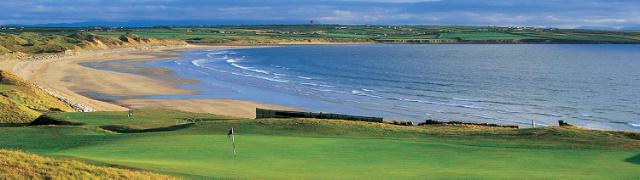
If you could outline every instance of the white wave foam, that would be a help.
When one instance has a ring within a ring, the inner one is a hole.
[[[195,65],[194,66],[202,68],[207,69],[214,71],[223,72],[228,72],[226,71],[213,68],[203,65],[203,63],[210,61],[206,59],[197,59],[192,61],[191,60],[191,64]]]
[[[414,102],[428,104],[444,105],[447,106],[463,108],[480,110],[484,110],[498,112],[513,113],[517,113],[517,111],[502,110],[498,110],[481,107],[470,105],[461,104],[447,103],[441,103],[428,101],[422,100],[411,99],[407,99],[389,98],[391,99],[400,100],[410,102]]]
[[[287,83],[290,81],[285,79],[280,79],[276,77],[269,77],[256,75],[252,74],[244,73],[231,72],[231,74],[242,76],[249,77],[257,78],[266,80],[276,82]]]
[[[522,111],[518,111],[506,110],[496,110],[497,113],[505,114],[509,114],[522,113]]]
[[[333,90],[328,89],[324,89],[310,88],[313,90],[324,92],[333,92]]]
[[[400,100],[410,102],[414,102],[428,104],[437,104],[434,102],[426,101],[422,100],[408,99],[398,99]],[[398,98],[393,98],[396,99]]]
[[[287,83],[290,80],[282,79],[281,80],[280,76],[286,76],[286,74],[271,73],[271,72],[264,70],[255,68],[255,67],[244,66],[239,63],[244,59],[240,58],[234,58],[229,56],[237,53],[230,51],[216,51],[214,52],[207,53],[207,57],[218,60],[222,60],[231,66],[246,71],[244,72],[235,72],[223,71],[225,72],[240,76],[250,77],[262,79],[275,82]],[[206,66],[203,63],[207,62],[207,59],[199,59],[191,62],[196,66],[201,67],[213,70],[220,71]],[[245,73],[248,71],[268,75],[273,75],[276,77],[271,77],[256,75],[257,74]],[[244,58],[245,56],[241,56]]]
[[[367,92],[374,92],[374,90],[364,88],[360,89]]]
[[[311,80],[314,78],[302,76],[296,76],[301,79]]]
[[[362,96],[372,97],[377,98],[383,98],[383,97],[375,95],[365,93],[365,92],[357,90],[352,90],[351,93],[355,95]]]
[[[308,82],[303,82],[299,84],[304,85],[314,86],[321,87],[325,87],[330,88],[335,86],[333,86],[320,84]]]
[[[230,54],[235,54],[235,52],[229,51],[216,51],[208,53],[205,55],[210,58],[215,58],[215,55],[224,55],[226,56]]]
[[[197,60],[192,60],[191,62],[194,66],[203,67],[202,63],[206,62],[208,60],[206,59],[195,59]]]
[[[453,97],[452,99],[454,100],[465,101],[476,102],[477,100],[470,99],[462,98]]]
[[[253,67],[243,66],[238,64],[239,60],[231,58],[229,58],[225,61],[228,63],[232,66],[245,70],[251,71],[264,74],[270,75],[271,73],[267,71],[259,69],[257,69]]]
[[[630,126],[636,128],[640,128],[640,124],[628,123],[626,123]]]

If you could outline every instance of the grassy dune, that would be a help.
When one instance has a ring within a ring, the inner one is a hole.
[[[73,109],[61,101],[48,95],[41,90],[37,89],[27,82],[14,75],[0,70],[0,124],[5,123],[28,123],[32,121],[44,112],[56,112],[73,111]]]
[[[28,32],[6,33],[0,33],[0,57],[5,56],[21,57],[30,54],[53,53],[61,53],[69,50],[92,49],[103,49],[140,46],[149,45],[180,45],[185,43],[183,41],[167,40],[159,40],[152,38],[145,38],[132,34],[124,33],[117,36],[103,36],[80,31],[76,31],[70,34],[65,31],[55,32],[48,31],[46,32]]]
[[[74,160],[57,160],[55,159],[17,151],[4,150],[0,149],[0,176],[3,179],[177,179],[172,177],[153,173],[108,167],[103,167],[89,164]]]
[[[143,169],[188,178],[309,179],[400,179],[449,178],[523,178],[546,179],[553,178],[576,179],[640,179],[640,136],[636,133],[596,131],[568,128],[509,129],[493,128],[441,126],[409,127],[386,124],[333,120],[287,119],[235,120],[211,115],[159,110],[143,110],[134,112],[134,118],[129,118],[123,112],[69,113],[52,114],[47,118],[83,124],[72,126],[47,126],[0,128],[0,148],[20,149],[38,154],[78,158],[103,163]],[[185,128],[143,133],[120,133],[103,129],[106,124],[117,125],[134,129],[160,128],[185,123],[194,123]],[[231,127],[236,128],[238,156],[234,158],[226,132]]]

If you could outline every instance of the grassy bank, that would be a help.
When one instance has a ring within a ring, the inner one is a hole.
[[[174,45],[183,45],[184,41],[168,40],[159,40],[152,38],[141,37],[134,34],[125,33],[115,36],[104,36],[77,30],[70,33],[63,31],[59,32],[55,31],[49,31],[45,32],[39,31],[26,31],[0,32],[0,57],[19,58],[24,57],[29,55],[51,53],[65,53],[68,51],[106,49],[145,46]]]
[[[41,90],[36,88],[31,84],[14,75],[4,71],[0,71],[0,127],[4,124],[10,124],[29,123],[35,119],[43,113],[74,111],[74,110],[63,102],[55,98],[48,95]]]
[[[109,167],[105,167],[97,166],[73,160],[58,160],[18,151],[0,150],[0,176],[4,179],[177,179],[172,177],[146,172],[128,170]]]
[[[640,144],[638,133],[595,131],[570,128],[558,128],[520,129],[438,126],[411,127],[386,124],[335,120],[289,119],[268,119],[254,120],[232,119],[211,115],[159,110],[134,111],[133,119],[122,112],[78,113],[65,113],[53,114],[47,117],[52,120],[80,123],[74,126],[45,126],[0,128],[0,148],[19,149],[45,155],[77,158],[102,163],[138,168],[188,178],[209,178],[324,179],[328,178],[349,179],[374,179],[475,178],[514,178],[625,179],[638,179],[640,166]],[[121,133],[103,129],[104,125],[115,125],[139,130],[160,128],[159,131],[140,133]],[[226,131],[232,127],[236,129],[238,156],[234,158]],[[163,128],[193,122],[189,127],[177,129]]]

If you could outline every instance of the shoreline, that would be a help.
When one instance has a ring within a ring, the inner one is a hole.
[[[36,60],[30,59],[10,59],[0,61],[0,69],[8,71],[17,75],[47,91],[56,94],[56,98],[62,98],[70,105],[83,106],[98,111],[126,111],[130,109],[153,108],[161,108],[214,114],[242,118],[255,118],[255,108],[264,108],[286,110],[290,110],[294,108],[242,100],[224,99],[155,99],[137,98],[117,100],[113,102],[87,96],[87,94],[93,93],[111,96],[136,97],[158,95],[192,94],[198,91],[184,89],[177,87],[177,82],[166,81],[139,74],[102,70],[84,66],[80,63],[89,63],[119,61],[148,61],[164,59],[172,59],[181,57],[177,52],[194,49],[243,48],[248,48],[243,46],[211,46],[188,45],[177,47],[158,47],[124,48],[76,52],[75,54]]]
[[[279,104],[297,107],[304,107],[306,111],[313,112],[329,112],[341,114],[348,114],[369,116],[384,117],[388,119],[407,120],[417,123],[422,122],[419,116],[413,116],[417,119],[406,119],[413,114],[400,114],[400,110],[381,115],[372,114],[365,114],[372,112],[385,113],[385,111],[378,111],[370,109],[366,111],[357,111],[341,109],[339,104],[329,104],[332,106],[318,106],[317,104],[305,103],[306,101],[293,100],[294,98],[281,98],[284,97],[296,97],[296,94],[287,94],[287,91],[269,91],[271,86],[263,85],[251,86],[259,82],[254,82],[249,79],[243,79],[241,75],[237,80],[236,76],[230,77],[225,76],[224,73],[214,75],[210,72],[204,73],[206,76],[200,77],[198,73],[193,73],[189,70],[192,65],[189,61],[181,61],[180,63],[168,61],[165,63],[153,63],[147,67],[161,67],[171,69],[180,73],[180,77],[196,79],[213,84],[212,87],[216,84],[223,84],[227,87],[239,87],[236,89],[243,89],[243,93],[239,93],[235,96],[227,94],[216,94],[217,90],[209,91],[213,88],[208,87],[187,85],[191,89],[198,89],[206,94],[193,97],[194,98],[212,97],[217,98],[227,98],[229,97],[242,99],[257,100],[263,102]],[[213,56],[205,56],[206,52],[197,51],[193,54],[190,53],[186,54],[187,60],[197,60],[203,58],[220,58],[224,57],[223,61],[212,63],[207,68],[212,68],[219,69],[224,72],[237,72],[233,69],[243,71],[247,67],[252,67],[259,76],[261,72],[280,74],[275,76],[290,77],[281,79],[290,81],[297,84],[299,81],[307,81],[295,78],[297,74],[290,74],[291,72],[278,71],[277,69],[265,69],[264,65],[280,68],[289,66],[281,63],[273,63],[278,61],[268,62],[268,64],[252,64],[248,62],[245,64],[239,63],[240,67],[234,66],[233,61],[224,62],[224,59],[234,59],[244,57],[243,55],[256,57],[259,56],[269,56],[269,58],[274,59],[270,54],[277,53],[289,52],[284,49],[280,50],[249,50],[243,52],[231,52],[227,54]],[[466,119],[460,119],[450,118],[446,112],[435,112],[442,113],[440,116],[428,117],[446,121],[460,121],[479,122],[496,123],[508,125],[517,125],[525,128],[533,126],[529,121],[524,121],[511,117],[528,115],[527,117],[535,118],[537,126],[557,126],[557,118],[540,118],[533,113],[527,114],[526,110],[523,111],[508,111],[518,115],[500,117],[500,114],[493,116],[489,115],[483,116],[482,112],[473,112],[472,116]],[[433,105],[439,107],[432,107],[426,108],[426,113],[431,113],[436,111],[432,109],[441,107],[448,108],[454,107],[457,110],[452,112],[460,112],[477,111],[477,107],[482,105],[475,106],[469,105],[469,99],[457,99],[453,95],[445,98],[452,98],[449,103]],[[637,131],[637,129],[632,129],[626,124],[614,124],[607,122],[595,121],[592,123],[586,123],[587,118],[576,120],[575,124],[581,127],[586,128],[604,130],[614,130]],[[416,102],[411,99],[396,99],[402,103],[413,103],[428,104],[421,102]],[[343,89],[333,90],[349,93],[350,90],[359,90],[359,86],[349,89]],[[418,113],[422,112],[419,108],[417,111],[414,107],[413,111],[405,111],[411,113]],[[223,80],[230,78],[234,80],[227,83]],[[373,90],[367,89],[359,93],[365,93]],[[208,75],[221,78],[215,78],[207,79]],[[365,105],[369,106],[380,101],[376,101]],[[177,98],[192,98],[191,96],[183,96]],[[391,117],[386,115],[397,115],[403,117]],[[267,84],[272,84],[268,81],[263,81]],[[287,99],[285,102],[278,99]],[[367,96],[357,94],[350,92],[359,96]],[[278,97],[276,98],[263,98],[265,97]],[[232,55],[237,53],[237,57]],[[311,77],[304,74],[302,76]],[[281,48],[287,48],[286,45]],[[252,92],[251,89],[257,89]],[[206,92],[212,92],[207,95]],[[263,96],[255,96],[259,94]],[[233,73],[226,73],[237,75]],[[376,90],[381,89],[372,88]]]
[[[89,66],[85,64],[100,63],[119,64],[119,62],[129,62],[134,63],[159,60],[170,60],[182,57],[179,53],[188,50],[205,49],[258,48],[275,46],[213,46],[187,45],[178,47],[127,48],[103,50],[79,52],[72,56],[42,60],[8,60],[0,61],[0,69],[9,71],[23,78],[49,94],[65,102],[79,111],[77,107],[86,107],[92,111],[126,111],[130,109],[158,108],[179,110],[193,112],[207,113],[240,118],[255,118],[255,108],[282,110],[298,110],[296,105],[288,104],[284,106],[258,102],[254,99],[235,99],[214,97],[210,98],[196,99],[186,97],[172,98],[156,98],[157,96],[170,95],[185,95],[198,94],[199,90],[181,88],[181,85],[199,82],[193,79],[185,79],[172,74],[172,70],[163,67],[153,68],[143,66],[131,68],[131,72],[125,69],[129,66],[112,67],[117,70]],[[173,79],[158,78],[157,75]],[[592,128],[602,130],[608,129]]]

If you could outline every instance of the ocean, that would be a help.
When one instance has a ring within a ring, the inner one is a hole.
[[[539,126],[557,125],[557,120],[564,120],[572,124],[587,128],[640,131],[640,45],[562,45],[540,44],[490,45],[463,44],[435,45],[368,44],[363,45],[308,45],[255,48],[196,50],[183,52],[183,58],[145,62],[145,66],[170,68],[179,77],[198,80],[196,84],[183,85],[183,88],[200,90],[200,94],[186,95],[156,96],[152,98],[228,98],[254,101],[295,107],[305,110],[382,117],[389,119],[421,122],[427,119],[450,121],[481,122],[518,125],[527,128],[534,119]]]

